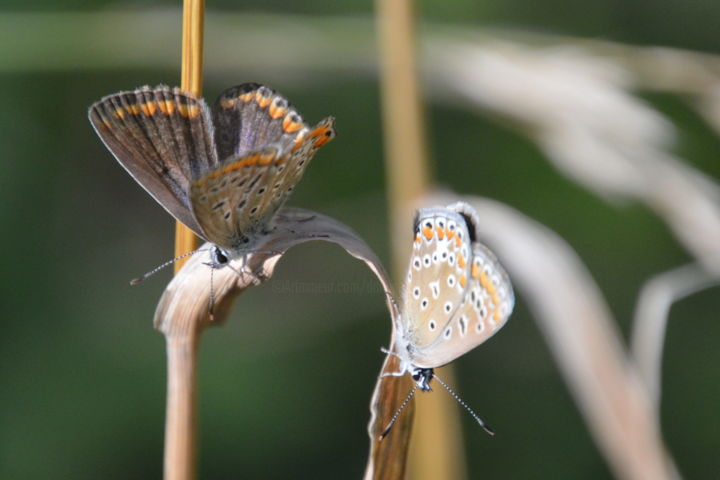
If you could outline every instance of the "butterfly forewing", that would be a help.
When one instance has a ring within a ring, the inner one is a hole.
[[[214,150],[209,112],[204,101],[178,89],[162,86],[154,88],[145,87],[129,92],[122,92],[105,97],[90,108],[89,115],[90,120],[101,139],[123,167],[165,208],[176,218],[203,237],[203,232],[193,217],[188,194],[191,183],[205,171],[217,165],[217,157]]]
[[[492,253],[482,244],[474,242],[467,288],[459,308],[454,312],[442,335],[430,344],[415,351],[414,361],[417,366],[435,367],[445,364],[462,355],[485,341],[497,332],[506,322],[514,307],[514,294],[507,274]]]
[[[468,283],[470,271],[470,236],[462,216],[447,209],[421,209],[415,224],[415,235],[408,274],[404,290],[402,311],[405,321],[406,336],[414,349],[421,349],[433,344],[437,339],[442,338],[453,314],[461,304]]]
[[[231,157],[238,158],[271,145],[276,145],[280,151],[286,150],[302,135],[307,134],[307,128],[301,117],[284,97],[268,87],[253,83],[246,83],[226,90],[219,96],[212,109],[212,116],[215,127],[215,141],[219,157],[222,161]]]

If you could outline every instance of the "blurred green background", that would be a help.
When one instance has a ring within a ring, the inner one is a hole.
[[[3,152],[0,162],[0,223],[4,229],[1,305],[4,330],[0,342],[0,479],[161,478],[165,384],[164,339],[150,324],[155,305],[170,275],[169,270],[135,288],[127,281],[171,257],[174,225],[169,215],[136,185],[103,147],[86,120],[86,107],[105,94],[146,84],[179,83],[179,2],[39,1],[4,0],[0,8],[0,30],[4,54],[0,59],[0,130]],[[391,329],[379,287],[365,266],[332,245],[312,244],[295,248],[282,260],[272,281],[241,295],[226,326],[208,330],[202,338],[199,380],[200,478],[360,478],[367,458],[368,403]],[[593,273],[627,337],[636,295],[645,279],[689,260],[661,221],[641,205],[610,205],[557,173],[533,144],[494,118],[431,103],[427,107],[428,133],[437,181],[456,190],[495,198],[542,222],[569,241]],[[509,325],[491,341],[457,361],[457,390],[499,433],[489,438],[463,415],[470,478],[611,478],[521,297]],[[281,64],[263,67],[261,61],[209,73],[203,90],[211,100],[226,87],[248,81],[267,83],[284,93],[310,123],[332,113],[337,119],[338,138],[319,153],[289,203],[332,215],[353,227],[389,264],[378,86],[375,76],[342,72],[317,75]],[[720,3],[707,0],[623,1],[554,0],[550,2],[427,0],[418,3],[422,20],[467,28],[507,27],[720,53]],[[716,288],[681,301],[672,309],[664,367],[662,418],[664,437],[685,478],[713,478],[720,469],[720,419],[715,408],[720,397],[719,298]],[[114,62],[107,50],[94,50],[96,40],[107,46],[123,35],[123,24],[109,30],[94,29],[83,14],[116,10],[139,13],[150,7],[165,7],[178,32],[162,40],[136,38],[138,58],[155,48],[168,55],[160,65]],[[208,1],[208,11],[276,15],[294,25],[319,24],[337,14],[370,20],[373,4],[367,1],[224,1]],[[674,121],[679,132],[676,150],[713,178],[720,178],[720,141],[681,98],[647,93],[644,98]],[[42,51],[84,41],[92,54],[82,66]],[[80,40],[67,38],[42,23],[61,11]],[[365,44],[350,47],[373,51],[374,32],[368,30]],[[37,19],[39,24],[17,25],[18,12]],[[219,58],[206,51],[207,70]],[[492,365],[478,377],[473,366]],[[205,37],[215,35],[209,22]]]

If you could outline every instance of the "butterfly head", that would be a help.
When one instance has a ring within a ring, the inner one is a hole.
[[[429,384],[434,375],[434,372],[432,368],[414,368],[411,372],[412,378],[416,383],[417,386],[421,391],[428,392],[432,390]]]

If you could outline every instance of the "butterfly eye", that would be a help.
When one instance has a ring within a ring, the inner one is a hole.
[[[214,246],[211,251],[211,255],[212,261],[214,265],[219,266],[224,265],[228,263],[228,258],[226,254],[218,247]]]

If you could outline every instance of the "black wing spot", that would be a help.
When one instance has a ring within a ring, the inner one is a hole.
[[[251,182],[248,186],[249,189],[252,189],[257,183],[260,179],[262,175],[263,174],[258,174]]]

